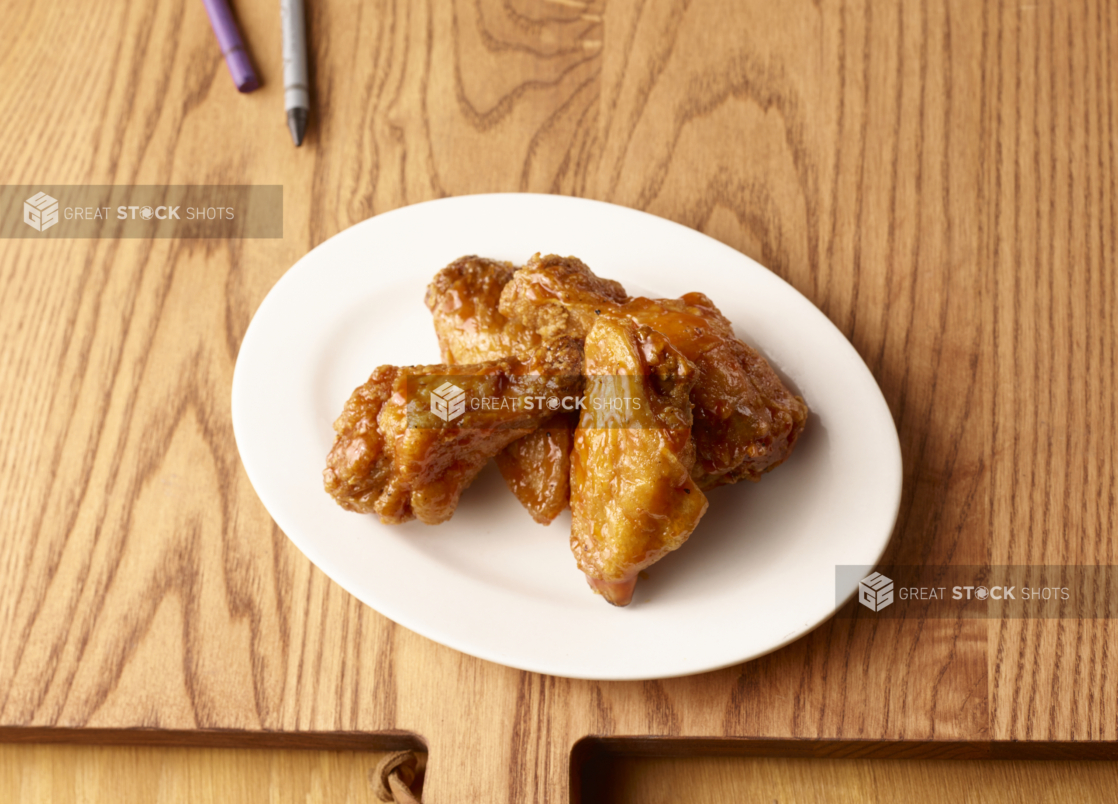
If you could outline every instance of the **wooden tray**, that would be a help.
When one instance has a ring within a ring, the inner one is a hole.
[[[662,794],[666,783],[674,799],[700,801],[733,800],[851,801],[908,799],[931,802],[942,800],[944,785],[955,786],[982,801],[1030,801],[1041,789],[1051,796],[1055,785],[1085,801],[1107,801],[1112,797],[1118,766],[1118,743],[908,741],[625,738],[587,738],[576,745],[572,755],[571,801],[583,804],[646,800],[649,796]],[[996,767],[1005,761],[1010,767]],[[1101,767],[1091,765],[1101,759]]]
[[[248,183],[285,185],[283,241],[8,240],[0,244],[0,511],[0,734],[4,739],[105,738],[105,729],[143,740],[332,739],[379,747],[415,739],[429,749],[425,801],[569,801],[572,752],[586,736],[917,742],[935,749],[1010,741],[1086,744],[1118,740],[1118,626],[1112,620],[833,620],[783,650],[750,664],[696,677],[639,683],[592,683],[531,675],[472,659],[414,635],[361,606],[314,569],[272,524],[241,471],[228,418],[231,372],[244,330],[267,290],[306,250],[367,215],[440,195],[502,190],[563,191],[629,205],[696,227],[751,255],[799,288],[851,338],[880,383],[898,424],[906,466],[901,515],[888,560],[898,564],[1118,564],[1114,526],[1118,479],[1115,354],[1116,96],[1111,73],[1117,18],[1105,4],[1060,3],[1020,9],[989,4],[544,2],[310,4],[315,108],[307,144],[295,152],[283,124],[275,3],[238,2],[238,17],[265,86],[247,97],[232,91],[201,7],[136,1],[58,15],[50,4],[14,4],[5,16],[14,36],[0,93],[8,113],[0,164],[8,181],[91,183]]]

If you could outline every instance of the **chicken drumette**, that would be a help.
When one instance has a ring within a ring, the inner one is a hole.
[[[707,500],[690,475],[695,450],[691,437],[692,416],[689,395],[696,378],[695,367],[658,332],[621,317],[601,316],[585,338],[586,395],[571,457],[572,552],[593,589],[615,605],[626,606],[631,600],[638,572],[684,544],[707,508]]]
[[[551,413],[534,401],[543,398],[559,398],[581,394],[581,343],[562,339],[536,349],[524,358],[508,358],[462,366],[442,365],[411,367],[381,366],[366,383],[354,391],[334,425],[337,437],[324,472],[324,487],[344,509],[365,513],[376,512],[385,523],[400,523],[416,518],[431,525],[450,519],[461,494],[488,460],[514,441],[534,431]]]

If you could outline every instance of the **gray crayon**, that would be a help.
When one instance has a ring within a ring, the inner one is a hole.
[[[310,107],[309,98],[309,83],[307,63],[305,12],[303,0],[281,0],[285,108],[288,125],[294,144],[299,147],[304,139]]]

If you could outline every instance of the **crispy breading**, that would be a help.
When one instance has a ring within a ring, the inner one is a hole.
[[[334,426],[337,436],[324,473],[324,488],[346,509],[363,513],[376,512],[385,523],[400,523],[416,518],[433,525],[451,517],[461,494],[488,461],[509,444],[533,431],[552,413],[533,400],[581,394],[581,343],[566,340],[540,347],[527,359],[508,358],[464,366],[440,365],[409,367],[381,366],[351,396]],[[461,412],[452,409],[447,421],[437,415],[436,396],[463,401]],[[474,404],[473,400],[489,400],[485,405]]]
[[[626,301],[628,297],[621,283],[598,277],[580,260],[574,257],[542,256],[536,254],[521,268],[516,271],[501,293],[499,305],[500,312],[507,318],[536,333],[545,340],[563,336],[584,338],[603,311]]]

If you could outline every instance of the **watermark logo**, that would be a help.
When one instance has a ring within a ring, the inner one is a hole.
[[[893,603],[894,585],[892,580],[878,572],[874,572],[859,583],[859,603],[876,612],[881,610]]]
[[[835,570],[835,605],[840,617],[857,617],[861,607],[844,605],[855,589],[861,605],[876,612],[876,618],[921,619],[935,618],[954,619],[1118,619],[1118,565],[950,565],[927,563],[916,565],[885,564],[879,565],[836,565]]]
[[[25,201],[23,206],[24,212],[23,221],[37,231],[42,232],[57,224],[59,219],[59,204],[57,200],[43,192],[39,192]]]
[[[444,422],[451,422],[463,415],[466,409],[466,394],[464,390],[448,381],[444,383],[431,392],[431,412]]]
[[[199,239],[283,238],[283,187],[279,185],[66,185],[37,182],[33,184],[10,185],[0,183],[0,239],[154,239],[158,238]]]
[[[583,378],[579,375],[566,376],[519,373],[489,373],[471,375],[407,374],[407,427],[442,428],[449,424],[459,428],[487,428],[507,426],[524,426],[552,415],[567,414],[570,421],[579,420],[581,428],[641,428],[647,426],[663,427],[655,418],[642,414],[649,402],[630,388],[634,378],[622,375],[602,392],[583,388]]]

